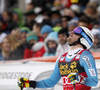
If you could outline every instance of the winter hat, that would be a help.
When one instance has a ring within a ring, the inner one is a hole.
[[[69,22],[68,27],[72,25],[77,27],[79,25],[77,23],[73,22]]]
[[[67,28],[63,28],[58,32],[58,36],[60,34],[64,34],[68,36],[69,36],[68,31],[68,29]]]
[[[58,43],[58,32],[53,32],[49,33],[49,34],[45,40],[45,44],[46,43],[49,41],[56,41],[54,42]]]
[[[28,33],[27,36],[27,42],[31,41],[29,40],[34,40],[38,41],[38,37],[36,33],[32,31]]]
[[[56,31],[57,32],[61,30],[63,28],[61,27],[55,26],[57,27],[53,27],[53,31]]]
[[[47,25],[44,25],[41,30],[41,34],[43,35],[45,33],[49,33],[53,31],[51,26]]]
[[[24,32],[29,33],[30,31],[31,30],[27,27],[22,27],[20,31],[20,33]]]

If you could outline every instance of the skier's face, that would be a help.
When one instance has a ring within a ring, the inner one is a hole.
[[[70,45],[71,44],[76,41],[81,37],[73,33],[75,32],[72,31],[67,39],[67,41]]]

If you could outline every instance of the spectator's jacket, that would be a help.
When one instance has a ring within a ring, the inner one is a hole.
[[[9,28],[7,23],[4,23],[2,27],[0,29],[0,33],[4,33],[3,32],[7,34],[11,33],[10,32]]]
[[[60,43],[57,48],[56,55],[59,56],[69,51],[69,46],[67,42],[66,43],[62,45]]]
[[[57,54],[55,53],[49,53],[47,52],[43,55],[44,57],[49,56],[55,56]]]
[[[44,37],[38,36],[39,42],[43,42],[44,41],[43,38]]]
[[[25,47],[24,49],[23,45],[21,45],[16,48],[18,49],[14,49],[16,50],[10,52],[8,57],[4,57],[4,60],[18,60],[23,59]]]
[[[31,50],[26,48],[24,54],[24,59],[28,58],[37,57],[42,57],[45,52],[44,43],[42,42],[38,42],[34,45],[33,45]]]

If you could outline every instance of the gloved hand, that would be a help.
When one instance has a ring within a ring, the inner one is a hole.
[[[27,88],[31,87],[35,89],[36,85],[36,81],[30,81],[29,79],[23,78],[19,78],[18,82],[16,83],[18,83],[18,87],[22,90],[23,88]]]
[[[80,83],[80,84],[84,84],[86,80],[86,78],[84,76],[80,75],[79,75],[76,73],[70,73],[68,76],[68,77],[70,80],[71,84]]]

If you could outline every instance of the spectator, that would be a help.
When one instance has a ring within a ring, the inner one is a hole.
[[[5,61],[6,60],[18,60],[23,58],[24,50],[24,48],[20,45],[16,39],[16,38],[13,37],[13,39],[11,35],[6,36],[3,40],[2,45],[2,53]],[[19,54],[19,52],[20,52],[20,53]]]
[[[20,9],[16,8],[13,10],[13,21],[17,23],[15,24],[19,25],[17,26],[20,27],[20,28],[24,26],[24,23],[22,21],[22,13]]]
[[[25,26],[29,28],[30,28],[31,31],[34,24],[36,21],[34,20],[36,16],[35,12],[32,10],[34,9],[28,11],[24,14],[26,17],[26,21]]]
[[[93,22],[97,20],[98,20],[98,16],[96,7],[95,6],[88,3],[88,6],[87,4],[85,11],[84,9],[84,14],[88,17],[90,18],[91,22]]]
[[[57,47],[58,45],[58,39],[57,32],[51,32],[47,37],[45,40],[45,44],[46,52],[43,56],[55,56],[56,54]]]
[[[72,9],[68,8],[64,8],[64,16],[70,16],[72,18],[76,17],[76,15],[74,11]]]
[[[54,27],[52,28],[54,32],[55,31],[57,32],[62,29],[61,20],[57,20],[55,23]]]
[[[54,27],[62,27],[61,22],[61,20],[57,20],[55,23]]]
[[[68,21],[72,20],[71,19],[71,17],[69,16],[62,16],[61,20],[62,22],[62,27],[64,28],[68,28]]]
[[[63,28],[64,29],[62,29],[58,32],[58,36],[59,42],[56,53],[57,56],[59,56],[69,51],[69,46],[67,42],[67,38],[69,35],[68,34],[68,30],[67,30]]]
[[[27,36],[27,43],[28,43],[24,53],[24,59],[28,58],[37,57],[42,57],[45,52],[44,45],[44,43],[42,42],[38,42],[38,37],[36,33],[32,31],[28,33]]]
[[[91,5],[95,7],[96,9],[99,5],[99,0],[90,0],[90,2],[88,2],[88,5]]]
[[[48,12],[49,10],[50,12],[50,8],[45,7],[41,9],[43,10],[40,11],[40,15],[41,14],[47,19],[49,19]]]
[[[13,28],[18,27],[17,23],[12,20],[12,13],[10,11],[6,10],[2,13],[3,20],[8,24],[10,30],[10,32]]]
[[[13,28],[10,34],[12,34],[10,35],[15,38],[20,42],[18,43],[22,43],[21,39],[20,28]]]
[[[8,25],[3,19],[1,15],[0,18],[0,34],[4,32],[4,33],[9,34],[10,32]]]
[[[27,27],[22,27],[20,31],[21,40],[22,44],[25,44],[26,42],[26,37],[27,33],[31,32],[29,31],[31,30]]]
[[[94,42],[92,48],[89,50],[92,52],[100,52],[100,41],[98,33],[97,35],[94,35]]]
[[[44,24],[42,25],[46,25],[53,26],[52,23],[51,19],[47,18],[49,19],[43,19],[42,23]]]
[[[34,4],[32,3],[28,3],[30,4],[27,4],[26,8],[26,12],[30,11],[30,10],[34,9]]]
[[[61,16],[60,12],[58,12],[60,11],[54,8],[50,8],[52,9],[48,12],[48,16],[50,17],[53,27],[57,21],[60,20]]]
[[[43,23],[35,23],[33,26],[33,30],[38,36],[39,41],[44,41],[42,36],[41,35],[41,29],[43,25],[41,24]]]
[[[41,34],[44,40],[45,40],[45,39],[48,35],[50,33],[53,31],[51,26],[48,25],[44,25],[41,29]]]
[[[90,21],[87,16],[83,15],[85,16],[81,16],[79,19],[78,27],[79,26],[83,26],[89,28]]]

